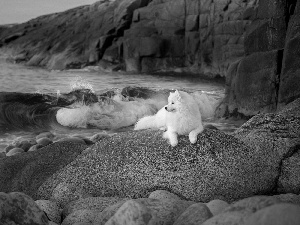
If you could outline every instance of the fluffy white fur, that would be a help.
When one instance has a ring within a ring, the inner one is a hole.
[[[137,130],[154,128],[155,129],[162,129],[166,130],[163,135],[163,137],[169,140],[172,146],[176,146],[178,143],[177,135],[189,135],[189,139],[191,143],[195,143],[197,140],[197,135],[203,131],[203,128],[201,116],[198,106],[196,102],[192,96],[185,92],[176,90],[175,92],[171,92],[168,99],[168,104],[158,111],[155,115],[151,116],[147,116],[139,120],[136,124],[134,129]]]

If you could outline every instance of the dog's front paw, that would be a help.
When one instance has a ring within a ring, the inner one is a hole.
[[[197,135],[191,134],[190,132],[189,137],[189,139],[192,144],[195,144],[197,140]]]
[[[167,132],[168,131],[164,132],[162,137],[165,139],[169,139],[169,136]]]
[[[176,140],[170,140],[170,143],[172,147],[175,147],[178,143],[178,141]]]

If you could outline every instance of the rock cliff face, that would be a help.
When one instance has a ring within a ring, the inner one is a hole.
[[[299,42],[300,3],[294,0],[102,0],[90,6],[83,6],[60,13],[43,16],[19,25],[0,28],[0,46],[12,54],[16,62],[24,61],[29,65],[44,66],[50,69],[58,69],[79,68],[89,65],[117,65],[118,69],[123,68],[127,71],[139,72],[170,71],[174,70],[196,74],[205,74],[213,77],[218,76],[226,77],[227,83],[226,98],[217,113],[221,116],[241,115],[250,117],[260,112],[272,112],[300,96],[300,77],[298,72],[300,67],[298,61],[300,54],[297,46]]]
[[[167,70],[182,67],[188,71],[198,74],[203,73],[224,76],[230,64],[244,55],[244,36],[246,29],[250,23],[252,15],[257,4],[257,0],[239,0],[235,1],[227,0],[171,0],[107,0],[98,2],[90,6],[83,6],[60,13],[43,16],[7,29],[0,30],[0,43],[8,49],[13,50],[12,53],[17,61],[26,61],[28,65],[44,66],[50,69],[57,69],[76,68],[91,64],[97,64],[101,59],[113,63],[124,63],[126,71],[143,72],[151,72],[159,70]]]
[[[247,116],[251,116],[261,112],[272,112],[300,96],[299,73],[300,64],[298,63],[300,54],[297,45],[299,45],[299,28],[300,2],[289,0],[260,0],[259,6],[254,14],[252,23],[246,31],[244,44],[245,56],[231,65],[227,73],[227,91],[223,106],[226,107],[220,107],[221,115],[234,115],[241,114]]]

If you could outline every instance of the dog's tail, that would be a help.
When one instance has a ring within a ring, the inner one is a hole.
[[[135,125],[134,130],[141,130],[146,129],[157,128],[157,125],[155,115],[151,116],[147,116],[140,119]]]

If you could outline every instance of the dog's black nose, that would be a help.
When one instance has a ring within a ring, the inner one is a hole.
[[[167,107],[165,107],[165,110],[167,110]]]

